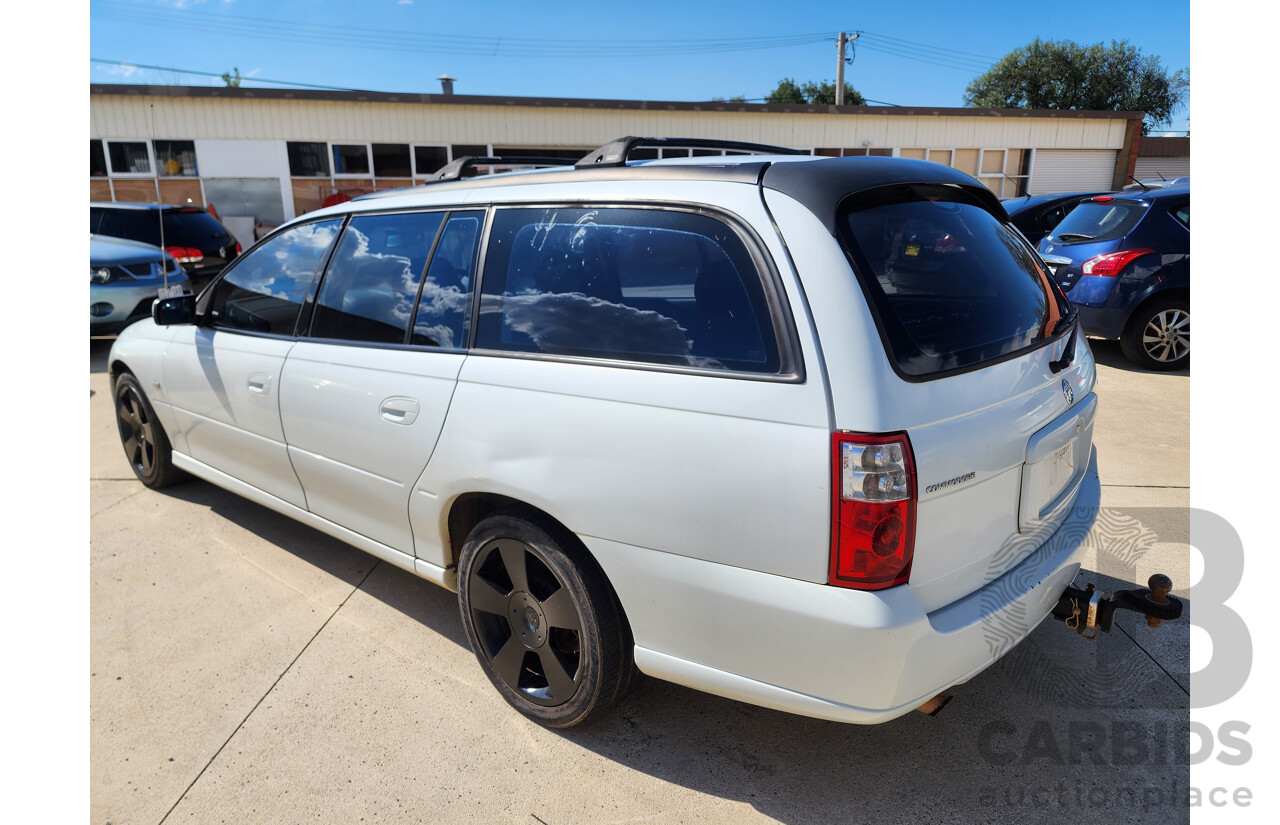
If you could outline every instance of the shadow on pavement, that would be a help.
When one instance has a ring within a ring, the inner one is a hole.
[[[1088,343],[1098,364],[1113,368],[1121,371],[1157,375],[1163,374],[1177,376],[1190,376],[1190,367],[1163,373],[1144,369],[1138,366],[1125,357],[1121,349],[1120,343],[1116,341],[1089,337]]]
[[[608,715],[583,727],[549,733],[626,767],[695,792],[749,804],[761,814],[785,823],[967,821],[1063,821],[1064,817],[1089,821],[1144,822],[1157,815],[1165,822],[1187,821],[1189,697],[1129,636],[1117,632],[1092,644],[1048,620],[1010,654],[967,684],[951,689],[956,698],[935,718],[914,712],[881,726],[855,726],[810,719],[748,705],[639,675],[631,691]],[[354,586],[365,580],[365,592],[465,649],[466,645],[453,594],[386,563],[386,574],[366,578],[369,566],[351,561],[354,548],[206,482],[195,480],[163,492],[204,507]],[[1186,670],[1186,645],[1179,639],[1169,651],[1185,660],[1167,664],[1174,670]],[[1120,582],[1096,577],[1112,588]]]

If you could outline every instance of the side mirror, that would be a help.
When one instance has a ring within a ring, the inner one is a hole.
[[[152,316],[155,323],[163,326],[179,324],[194,324],[196,320],[196,295],[186,294],[174,297],[158,298],[152,303]]]

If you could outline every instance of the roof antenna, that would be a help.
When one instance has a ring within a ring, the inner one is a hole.
[[[156,189],[158,208],[156,213],[159,224],[159,232],[161,253],[160,264],[162,279],[162,293],[168,295],[168,270],[164,239],[163,203],[159,188],[158,170],[152,169],[156,176]],[[155,121],[154,103],[149,103],[151,134],[151,145],[154,154],[156,132]]]

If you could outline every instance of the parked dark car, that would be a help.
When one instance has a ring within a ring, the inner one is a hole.
[[[165,248],[185,269],[194,289],[198,291],[241,252],[241,245],[216,218],[200,207],[131,203],[100,203],[90,203],[91,233],[133,240]]]
[[[1175,187],[1101,195],[1082,202],[1040,242],[1039,251],[1073,304],[1078,307],[1085,334],[1119,340],[1126,356],[1139,365],[1152,370],[1172,370],[1188,366],[1190,342],[1189,229],[1190,187]]]
[[[1047,234],[1082,200],[1106,193],[1098,191],[1083,191],[1005,199],[1002,203],[1010,217],[1011,221],[1034,246]]]

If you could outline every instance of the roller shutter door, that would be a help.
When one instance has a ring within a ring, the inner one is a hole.
[[[1190,157],[1138,157],[1135,168],[1135,176],[1140,180],[1148,178],[1158,178],[1162,176],[1167,179],[1186,176],[1190,176]]]
[[[1116,150],[1080,150],[1036,149],[1029,188],[1031,194],[1036,195],[1088,190],[1111,190],[1117,154]]]

